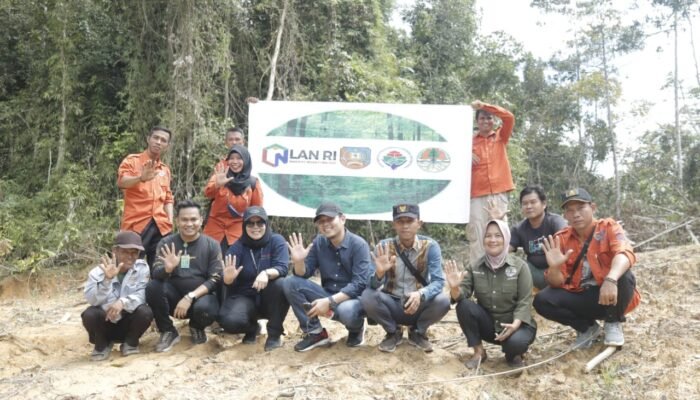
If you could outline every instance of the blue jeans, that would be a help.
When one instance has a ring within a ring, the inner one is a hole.
[[[304,278],[293,276],[288,276],[283,280],[284,293],[293,311],[299,322],[301,328],[304,333],[319,333],[322,329],[321,323],[317,317],[309,318],[303,308],[302,304],[306,302],[313,302],[314,300],[328,297],[334,294],[327,291],[322,287]],[[363,329],[365,315],[360,302],[358,299],[350,299],[338,304],[332,319],[341,322],[351,334],[359,332]]]

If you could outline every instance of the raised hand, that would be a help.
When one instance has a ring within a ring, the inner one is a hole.
[[[235,178],[233,177],[228,177],[226,176],[228,167],[224,165],[217,165],[216,169],[215,170],[215,174],[216,186],[220,188],[224,186],[229,182]]]
[[[301,233],[293,233],[289,237],[288,246],[293,263],[299,263],[303,262],[308,255],[313,245],[313,242],[306,247],[303,246],[303,239]]]
[[[492,198],[487,201],[487,206],[484,207],[484,209],[488,214],[490,219],[503,220],[506,215],[509,211],[506,204],[501,203]]]
[[[467,272],[463,270],[458,266],[456,261],[452,260],[447,260],[444,267],[445,273],[445,277],[449,288],[452,289],[458,288],[464,279]]]
[[[182,254],[182,250],[176,253],[175,244],[171,243],[169,248],[166,244],[161,249],[161,254],[158,258],[163,261],[165,270],[167,273],[171,273],[177,266],[180,262],[180,259]]]
[[[479,100],[476,100],[472,102],[471,105],[474,110],[480,110],[482,107],[483,109],[484,104],[483,102]]]
[[[375,265],[377,274],[378,276],[382,276],[390,269],[395,265],[396,258],[395,254],[390,255],[386,244],[380,244],[376,246],[374,253],[370,253]]]
[[[231,284],[237,277],[243,268],[243,266],[236,268],[236,255],[226,255],[224,262],[223,274],[224,284]]]
[[[573,253],[573,249],[566,250],[566,254],[562,253],[561,244],[561,240],[559,236],[554,237],[550,235],[543,240],[543,245],[542,247],[546,257],[547,263],[549,267],[556,267],[560,266],[566,262]]]
[[[123,265],[121,262],[117,267],[116,259],[116,255],[114,253],[110,258],[108,254],[104,254],[101,258],[102,263],[98,266],[104,271],[105,279],[110,280],[116,276]]]
[[[157,172],[155,168],[155,163],[153,160],[149,160],[144,163],[144,164],[140,179],[143,182],[151,180],[156,176]]]

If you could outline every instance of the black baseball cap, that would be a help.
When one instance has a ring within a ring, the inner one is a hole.
[[[561,203],[561,208],[564,208],[567,203],[572,201],[576,201],[588,203],[592,203],[592,198],[590,194],[586,190],[582,188],[576,188],[568,190],[561,195],[562,205]]]
[[[125,249],[137,249],[144,252],[141,236],[136,233],[131,231],[122,231],[117,234],[115,239],[114,246]]]
[[[419,206],[415,204],[398,204],[393,206],[393,219],[396,220],[402,217],[407,217],[415,219],[419,219],[420,214],[419,210]]]
[[[263,207],[255,206],[250,206],[252,207],[248,207],[244,213],[243,219],[245,223],[246,222],[253,217],[258,217],[265,221],[266,222],[268,221],[268,217],[266,212],[264,208]]]
[[[324,202],[319,205],[316,211],[316,216],[315,214],[314,223],[322,216],[327,216],[333,218],[337,216],[342,214],[341,208],[336,204],[332,202]]]

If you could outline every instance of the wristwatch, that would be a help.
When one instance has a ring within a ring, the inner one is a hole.
[[[196,300],[197,298],[195,294],[193,293],[195,292],[191,292],[187,293],[186,297],[190,299],[192,301]]]
[[[338,305],[338,303],[334,300],[332,296],[330,296],[328,297],[330,309],[334,311],[335,311]]]

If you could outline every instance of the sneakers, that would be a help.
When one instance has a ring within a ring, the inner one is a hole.
[[[604,344],[607,346],[624,346],[624,336],[620,322],[605,322],[604,327]]]
[[[245,334],[242,340],[243,345],[244,344],[255,344],[257,336],[259,335],[261,331],[261,327],[259,323],[256,323],[256,330],[253,332],[249,332]]]
[[[138,345],[136,346],[132,346],[126,343],[122,343],[120,346],[120,350],[123,356],[127,356],[131,355],[140,353]]]
[[[321,332],[316,334],[308,334],[300,341],[294,346],[295,351],[304,352],[320,346],[329,345],[330,341],[327,331],[324,327]]]
[[[511,356],[507,354],[506,355],[506,361],[509,367],[514,368],[519,368],[525,366],[525,363],[523,358],[522,355],[517,355]]]
[[[409,332],[408,341],[411,344],[419,348],[425,352],[432,352],[433,350],[432,344],[428,340],[426,336],[415,329],[411,329]]]
[[[207,336],[204,330],[202,329],[198,329],[191,326],[189,328],[191,336],[191,340],[194,345],[203,344],[207,342]]]
[[[600,332],[600,325],[596,322],[583,332],[577,332],[577,336],[576,340],[573,345],[573,349],[586,349],[590,348],[594,340],[599,336]]]
[[[268,336],[265,343],[264,347],[264,351],[268,352],[274,350],[274,349],[282,347],[283,343],[282,342],[281,336]]]
[[[391,333],[387,333],[383,341],[379,344],[378,349],[383,352],[388,352],[390,353],[395,351],[397,346],[401,344],[403,340],[403,328],[398,328],[395,332]]]
[[[91,361],[103,361],[109,358],[113,346],[113,342],[109,342],[107,346],[104,349],[100,350],[96,347],[93,350],[90,357]]]
[[[358,332],[349,332],[347,337],[346,344],[349,347],[356,347],[361,346],[364,342],[364,336],[365,330],[364,325],[361,330]]]
[[[156,346],[155,349],[156,352],[165,352],[169,351],[172,347],[180,341],[180,335],[175,331],[168,331],[160,333],[159,341]]]

